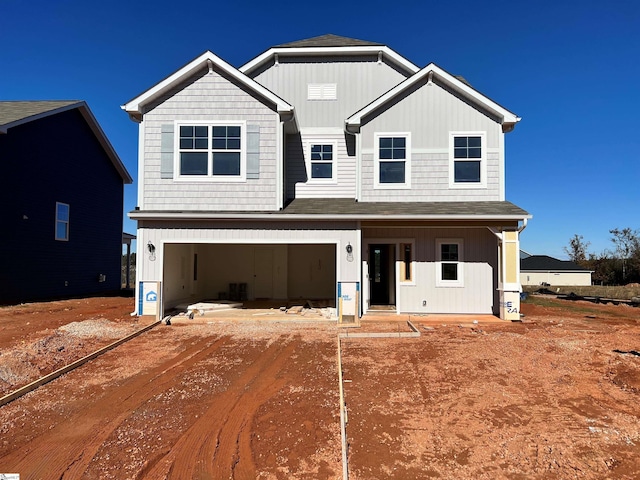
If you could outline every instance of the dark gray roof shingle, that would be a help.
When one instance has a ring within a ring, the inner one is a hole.
[[[79,103],[79,100],[66,100],[62,101],[0,101],[0,126],[6,125],[51,111],[71,105]]]
[[[324,35],[273,46],[276,48],[285,48],[308,47],[337,47],[360,46],[385,46],[379,43],[356,39],[339,36],[331,34],[326,34]]]
[[[535,255],[521,259],[521,270],[530,271],[552,271],[556,272],[569,271],[589,271],[589,270],[571,261],[565,261],[544,255]]]
[[[283,213],[290,214],[302,214],[309,215],[318,214],[369,215],[432,216],[463,216],[467,217],[476,216],[508,216],[527,217],[529,213],[509,202],[503,201],[485,201],[447,202],[357,202],[352,199],[326,198],[318,198],[316,199],[295,199],[284,209]]]

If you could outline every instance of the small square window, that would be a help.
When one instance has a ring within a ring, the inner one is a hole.
[[[314,180],[330,180],[334,178],[334,158],[335,144],[330,144],[311,144],[309,152],[310,164],[310,177]]]

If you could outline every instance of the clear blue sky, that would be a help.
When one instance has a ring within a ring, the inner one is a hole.
[[[3,0],[0,9],[0,100],[61,99],[85,99],[137,183],[137,127],[119,107],[208,49],[237,67],[274,45],[328,33],[384,43],[419,66],[433,62],[453,74],[464,76],[475,88],[523,118],[514,131],[507,135],[507,198],[535,216],[521,236],[521,247],[531,253],[565,257],[563,249],[574,234],[582,234],[595,254],[611,247],[609,229],[620,227],[640,228],[639,205],[640,147],[640,2],[636,1],[457,1],[409,1],[405,2],[357,1],[288,2],[279,1],[155,1]],[[136,184],[125,187],[125,213],[136,206]],[[135,233],[135,223],[125,218],[124,230]]]

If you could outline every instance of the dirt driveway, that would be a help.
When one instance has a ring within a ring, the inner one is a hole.
[[[546,478],[640,478],[640,356],[639,311],[629,307],[563,303],[550,299],[524,306],[525,323],[462,324],[423,317],[412,318],[422,335],[418,338],[342,339],[345,398],[348,412],[349,474],[351,479],[416,478]],[[0,408],[0,473],[21,473],[21,478],[152,478],[274,478],[342,479],[337,362],[337,326],[323,322],[218,321],[208,324],[159,326],[52,382]],[[0,376],[7,391],[30,372],[46,373],[57,354],[65,363],[83,351],[113,341],[108,337],[142,327],[127,313],[132,310],[132,299],[89,299],[0,309]],[[390,330],[388,324],[369,323],[362,331]],[[397,323],[391,330],[402,330],[405,325]]]

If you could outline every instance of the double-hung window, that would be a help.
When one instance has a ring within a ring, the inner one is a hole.
[[[55,230],[55,240],[65,241],[69,241],[69,220],[70,218],[69,213],[70,209],[69,205],[64,203],[56,202]]]
[[[461,287],[464,285],[463,280],[463,243],[462,239],[438,239],[436,242],[436,285],[443,287]]]
[[[178,130],[178,170],[180,178],[232,180],[245,180],[246,149],[245,144],[245,124],[231,122],[223,124],[180,124]]]
[[[335,179],[335,170],[334,161],[336,153],[336,147],[335,143],[311,143],[309,147],[310,169],[310,179],[313,181],[329,181]]]
[[[375,133],[375,143],[374,185],[377,188],[410,188],[411,169],[410,160],[411,154],[410,137],[410,133]]]
[[[450,186],[460,188],[477,188],[486,186],[486,157],[485,132],[452,132],[450,138]]]

